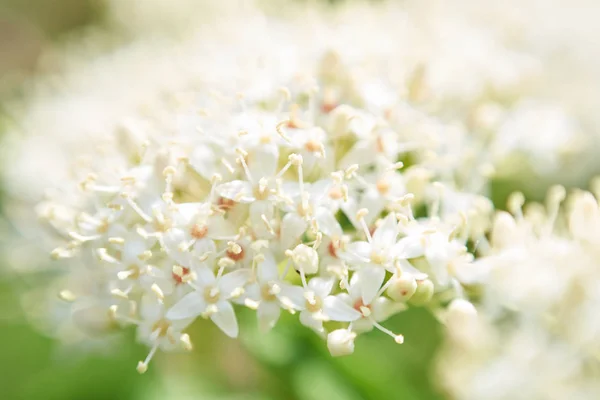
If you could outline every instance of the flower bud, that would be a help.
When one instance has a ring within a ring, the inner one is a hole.
[[[395,301],[400,302],[405,302],[409,300],[415,293],[417,289],[417,283],[415,279],[408,274],[406,274],[394,279],[390,284],[386,292],[389,297]]]
[[[313,248],[303,244],[300,244],[294,248],[291,254],[292,259],[297,269],[302,271],[306,274],[314,274],[318,272],[318,254]]]
[[[447,320],[450,321],[462,322],[466,322],[477,315],[477,311],[473,304],[466,300],[462,299],[454,299],[448,307],[447,312]]]
[[[430,301],[433,296],[434,290],[434,285],[432,281],[428,279],[425,280],[417,281],[417,287],[415,292],[409,301],[411,305],[418,306],[422,306],[426,304]]]
[[[354,351],[354,340],[357,334],[346,329],[338,329],[328,334],[327,339],[327,346],[329,351],[332,356],[343,356],[352,354]]]
[[[495,217],[491,234],[491,240],[494,245],[499,248],[505,247],[509,245],[516,239],[515,234],[517,227],[516,223],[514,219],[509,213],[503,211],[499,211]]]

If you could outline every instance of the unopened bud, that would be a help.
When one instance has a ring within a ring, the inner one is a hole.
[[[354,339],[356,338],[356,334],[346,329],[339,329],[333,331],[328,334],[327,339],[327,346],[329,351],[331,355],[335,357],[349,355],[354,352]]]
[[[434,292],[434,285],[432,281],[428,279],[420,281],[417,281],[417,288],[415,292],[409,301],[411,305],[418,306],[422,306],[428,303],[432,299]]]

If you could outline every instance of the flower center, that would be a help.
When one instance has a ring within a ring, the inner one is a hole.
[[[258,200],[265,200],[268,198],[269,194],[269,190],[267,186],[263,186],[259,184],[258,187],[255,188],[254,193],[254,197]]]
[[[217,204],[220,209],[227,211],[234,207],[236,203],[234,200],[229,199],[221,197],[218,198]]]
[[[322,144],[315,140],[310,140],[305,143],[305,149],[310,152],[318,152],[321,150]]]
[[[99,234],[103,234],[107,232],[109,228],[109,224],[110,226],[108,219],[104,218],[101,223],[96,229],[97,233]]]
[[[153,324],[151,331],[153,332],[157,332],[158,337],[164,337],[166,336],[171,325],[170,321],[163,319],[159,320]]]
[[[275,301],[277,298],[269,284],[266,284],[261,287],[261,296],[263,300],[268,301]]]
[[[328,251],[329,255],[335,258],[338,258],[337,251],[339,248],[339,246],[336,241],[332,239],[328,246]]]
[[[371,306],[369,305],[365,305],[362,300],[363,299],[357,299],[353,305],[353,308],[358,311],[364,316],[362,317],[367,317],[372,314],[371,313]]]
[[[376,186],[377,189],[380,194],[384,195],[388,193],[391,185],[390,185],[389,181],[382,179],[381,179],[377,181]]]
[[[154,222],[154,227],[157,232],[167,232],[172,226],[172,220],[168,219],[161,220],[155,219]]]
[[[244,248],[240,246],[241,250],[239,253],[235,253],[231,250],[227,250],[226,254],[228,258],[229,258],[236,262],[241,260],[244,259],[245,255],[245,253]]]
[[[385,255],[375,250],[371,252],[370,258],[372,263],[376,264],[380,264],[380,265],[385,263],[386,259]]]
[[[306,202],[300,201],[297,208],[297,212],[299,216],[304,217],[311,215],[312,211],[311,206]]]
[[[131,279],[135,280],[139,278],[141,274],[141,272],[140,267],[135,264],[133,264],[129,266],[127,270],[128,272],[128,278]]]
[[[199,224],[194,224],[191,229],[190,233],[193,238],[196,239],[200,239],[204,238],[207,234],[208,230],[208,226]]]
[[[182,284],[184,281],[184,277],[190,273],[190,269],[185,267],[182,267],[182,274],[180,275],[173,273],[172,274],[173,279],[175,280],[177,285]]]
[[[343,193],[341,189],[336,187],[335,187],[331,189],[330,188],[329,194],[328,192],[330,198],[334,200],[338,200],[342,198],[343,197]]]
[[[205,299],[207,303],[211,303],[212,304],[218,302],[220,297],[220,292],[218,288],[213,286],[209,286],[204,289],[204,299]]]
[[[377,136],[375,144],[376,148],[376,151],[379,153],[383,153],[385,149],[385,146],[383,140],[381,136]]]
[[[329,113],[334,110],[337,106],[337,104],[333,101],[329,100],[324,102],[321,107],[322,112],[327,113]]]
[[[322,303],[322,299],[318,296],[314,295],[307,299],[305,303],[306,308],[309,312],[314,313],[321,311],[323,302]]]

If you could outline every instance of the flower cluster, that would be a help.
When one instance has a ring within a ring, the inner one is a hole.
[[[124,140],[129,145],[81,167],[89,171],[70,194],[71,204],[65,204],[63,191],[39,204],[39,214],[68,241],[51,253],[55,258],[69,262],[88,284],[64,288],[60,297],[73,303],[73,319],[85,330],[107,332],[122,325],[137,325],[139,339],[152,347],[149,355],[137,368],[143,372],[157,349],[191,348],[190,336],[181,332],[197,317],[209,319],[231,338],[239,335],[234,305],[255,310],[261,329],[272,329],[283,311],[299,315],[300,322],[325,338],[333,356],[352,353],[356,335],[376,328],[402,344],[404,336],[389,331],[380,323],[406,308],[407,303],[428,304],[436,292],[461,297],[458,272],[474,259],[464,244],[479,230],[468,227],[468,212],[474,220],[490,211],[489,203],[474,197],[466,202],[441,201],[444,185],[428,177],[419,184],[434,192],[431,204],[420,202],[430,213],[423,218],[415,217],[415,196],[406,189],[409,181],[402,171],[405,152],[389,120],[345,104],[332,103],[321,87],[313,86],[293,93],[285,87],[274,91],[272,107],[266,99],[255,104],[239,96],[229,99],[221,95],[198,97],[173,116],[179,121],[173,135],[163,141],[144,140],[138,147]],[[122,134],[131,139],[144,125],[129,125]]]
[[[580,397],[564,379],[554,379],[558,364],[569,366],[572,378],[589,384],[587,362],[597,352],[596,327],[590,313],[597,308],[594,241],[598,235],[598,206],[590,194],[574,194],[570,213],[560,213],[563,190],[552,192],[547,210],[532,206],[524,216],[519,195],[511,200],[512,215],[500,212],[492,225],[492,202],[488,197],[490,176],[519,177],[534,186],[533,175],[551,179],[573,172],[580,180],[594,164],[583,162],[598,140],[585,132],[596,118],[570,112],[569,102],[551,102],[533,82],[545,73],[554,53],[539,47],[536,36],[523,26],[522,45],[513,45],[503,24],[482,25],[488,12],[464,0],[470,13],[413,4],[407,7],[350,5],[321,13],[290,6],[290,16],[274,18],[252,9],[237,10],[185,0],[155,9],[137,0],[112,2],[113,24],[141,17],[125,29],[131,41],[100,56],[67,49],[64,75],[40,79],[30,88],[26,104],[11,105],[22,132],[9,136],[3,173],[10,194],[25,201],[10,202],[10,211],[39,200],[36,211],[45,227],[52,227],[53,258],[62,275],[60,297],[69,304],[68,316],[78,330],[101,338],[130,325],[136,327],[138,340],[150,346],[149,354],[137,367],[143,373],[157,350],[192,349],[192,339],[185,331],[198,317],[212,321],[227,336],[238,337],[237,309],[254,309],[261,330],[273,329],[283,312],[297,314],[301,323],[323,337],[332,356],[351,354],[358,334],[377,329],[402,344],[403,334],[386,329],[385,320],[411,305],[426,306],[447,323],[450,347],[441,363],[445,386],[458,398],[490,398],[487,389],[497,383],[499,399],[520,394],[523,398]],[[539,381],[519,381],[533,360],[545,361]],[[37,239],[41,224],[13,213],[13,219]],[[484,296],[478,312],[468,300],[467,289]],[[189,26],[207,12],[223,18]],[[373,28],[357,36],[357,23]],[[39,175],[45,174],[48,191],[40,185]]]
[[[500,211],[495,220],[489,254],[475,262],[480,274],[470,276],[484,284],[485,290],[478,318],[473,309],[459,302],[449,308],[447,316],[448,338],[439,369],[444,386],[460,399],[549,398],[595,398],[600,392],[598,378],[600,373],[598,357],[600,326],[595,314],[600,304],[598,296],[598,244],[600,229],[600,209],[594,196],[588,192],[577,192],[570,196],[568,203],[561,211],[560,203],[565,197],[564,187],[554,187],[548,196],[547,206],[532,204],[522,213],[523,197],[516,193],[509,202],[514,216]],[[536,368],[535,375],[529,372],[532,365]]]

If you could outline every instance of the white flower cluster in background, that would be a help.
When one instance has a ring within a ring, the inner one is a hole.
[[[600,231],[600,209],[594,196],[588,192],[576,192],[569,197],[566,205],[561,210],[560,205],[565,196],[565,189],[556,186],[549,192],[547,206],[532,204],[522,212],[523,197],[517,194],[511,200],[513,215],[503,211],[497,214],[492,232],[489,254],[473,263],[482,274],[474,278],[483,282],[485,290],[478,316],[468,307],[450,307],[447,316],[448,338],[439,366],[441,381],[453,396],[460,399],[561,399],[570,398],[593,399],[600,395],[600,324],[597,314],[600,303],[600,270],[598,266]]]

